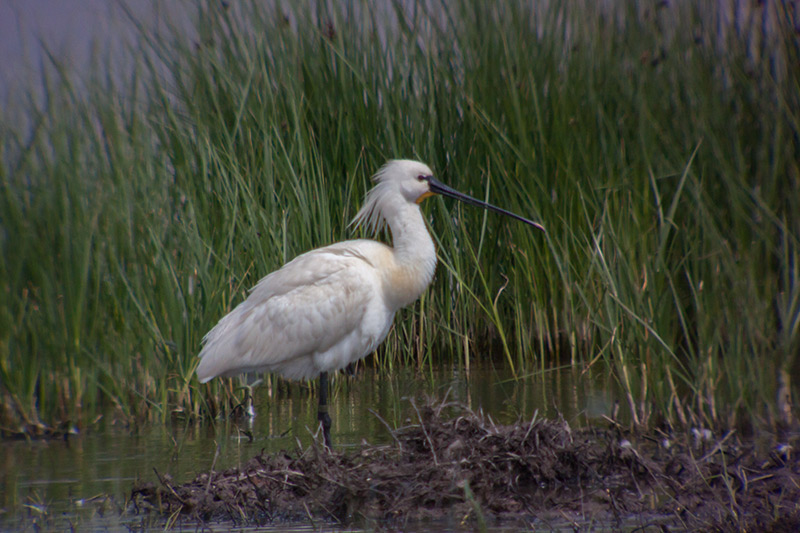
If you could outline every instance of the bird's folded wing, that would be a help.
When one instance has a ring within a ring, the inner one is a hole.
[[[262,279],[253,289],[248,298],[226,316],[206,335],[197,372],[202,383],[218,375],[228,375],[257,370],[268,371],[272,367],[286,368],[288,360],[305,357],[327,350],[358,328],[371,299],[377,297],[376,291],[380,290],[373,267],[362,258],[337,248],[328,247],[304,254]]]

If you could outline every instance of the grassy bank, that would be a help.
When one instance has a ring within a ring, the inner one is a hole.
[[[504,9],[467,2],[427,11],[420,5],[328,10],[315,1],[272,9],[259,5],[224,8],[212,1],[199,8],[194,31],[142,35],[134,72],[121,83],[101,67],[80,84],[55,62],[44,70],[44,96],[25,107],[31,129],[2,120],[0,310],[0,427],[35,432],[60,423],[85,424],[110,406],[127,421],[224,412],[242,397],[232,381],[200,386],[192,376],[202,336],[264,275],[305,250],[362,233],[348,228],[375,171],[388,157],[419,157],[454,187],[544,222],[546,236],[490,214],[434,199],[425,206],[438,242],[440,262],[433,287],[402,316],[372,363],[388,371],[398,365],[468,364],[473,358],[495,357],[522,376],[558,364],[606,369],[626,392],[625,405],[636,422],[717,425],[786,422],[800,350],[800,60],[793,24],[780,9],[765,25],[716,24],[718,15],[678,6],[610,13],[571,3],[550,8],[511,1]]]

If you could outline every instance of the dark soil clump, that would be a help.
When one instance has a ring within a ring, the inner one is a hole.
[[[394,524],[417,520],[449,518],[465,524],[484,525],[487,520],[509,520],[574,527],[593,523],[625,528],[653,526],[657,530],[683,529],[785,531],[800,530],[800,467],[789,444],[762,450],[754,444],[744,445],[730,434],[717,441],[701,433],[684,437],[624,436],[617,430],[571,429],[565,421],[538,420],[507,426],[496,425],[488,418],[462,408],[458,417],[446,419],[440,415],[444,405],[419,408],[419,424],[394,431],[395,443],[385,446],[363,446],[358,452],[330,452],[317,445],[297,452],[255,456],[240,469],[204,473],[184,485],[174,485],[168,476],[159,477],[159,483],[141,483],[134,487],[132,499],[135,510],[202,521],[228,520],[238,524],[260,524],[278,521],[319,520],[343,523],[378,522]]]

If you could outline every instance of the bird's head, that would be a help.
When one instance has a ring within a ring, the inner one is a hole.
[[[382,167],[373,178],[378,185],[383,185],[387,191],[392,189],[401,194],[406,201],[418,204],[425,198],[435,194],[431,189],[431,180],[433,180],[433,172],[426,164],[412,160],[392,160]]]
[[[364,223],[374,232],[380,229],[390,213],[404,203],[411,204],[419,204],[427,197],[439,194],[473,205],[501,213],[543,230],[540,224],[457,191],[435,179],[430,167],[418,161],[410,160],[390,160],[372,177],[376,184],[369,192],[363,206],[351,224],[356,225]]]
[[[430,183],[433,178],[431,169],[423,163],[412,160],[390,160],[380,168],[372,178],[376,185],[368,193],[363,206],[350,225],[364,224],[373,232],[381,229],[385,223],[385,218],[394,210],[405,204],[418,204],[425,198],[433,194]]]

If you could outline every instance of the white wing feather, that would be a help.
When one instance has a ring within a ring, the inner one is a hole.
[[[197,373],[202,383],[216,376],[255,371],[275,372],[292,379],[305,379],[315,377],[322,371],[335,370],[371,352],[383,339],[388,331],[395,310],[384,309],[380,275],[364,254],[366,242],[370,251],[380,252],[371,245],[389,249],[382,244],[365,241],[348,241],[312,251],[297,257],[280,269],[264,277],[252,290],[248,298],[227,315],[205,336]]]

